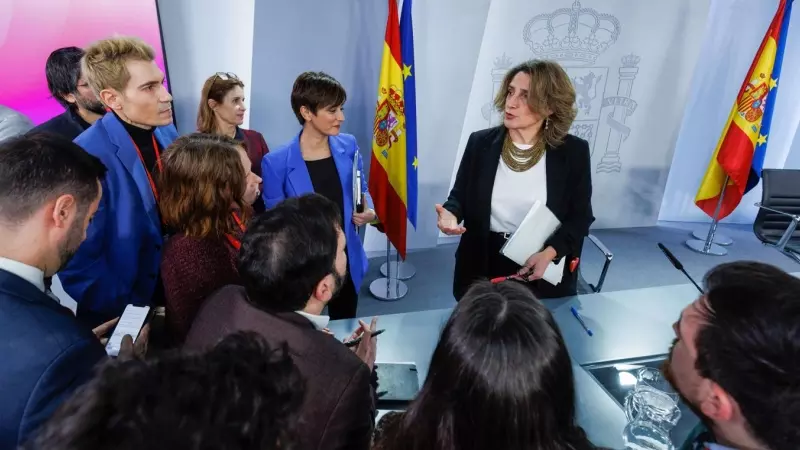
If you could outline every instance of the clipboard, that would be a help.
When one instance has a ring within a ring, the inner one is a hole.
[[[540,252],[544,248],[546,241],[560,228],[561,223],[543,202],[536,200],[516,230],[508,239],[499,252],[522,267],[533,253]],[[551,284],[556,285],[561,282],[565,257],[557,263],[551,262],[546,269],[543,279]]]
[[[363,193],[361,188],[362,182],[362,171],[359,170],[360,152],[356,151],[353,158],[352,175],[353,184],[352,185],[352,195],[355,213],[360,213],[364,211]]]

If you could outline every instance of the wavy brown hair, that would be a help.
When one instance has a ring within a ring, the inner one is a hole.
[[[231,73],[217,73],[207,79],[202,88],[200,102],[198,109],[197,124],[197,130],[202,133],[208,133],[212,134],[217,133],[217,125],[214,112],[208,104],[208,100],[214,100],[221,104],[226,94],[236,87],[244,88],[244,83],[235,75]]]
[[[546,110],[551,110],[552,114],[548,117],[550,121],[548,127],[541,130],[542,135],[547,145],[551,147],[557,147],[563,142],[577,114],[575,106],[576,94],[570,78],[562,67],[556,62],[544,60],[530,60],[517,65],[508,71],[504,79],[501,87],[498,91],[493,104],[499,112],[504,112],[510,84],[513,78],[520,72],[528,74],[531,80],[528,92],[528,105],[532,111],[544,115]]]
[[[246,186],[246,177],[239,152],[241,144],[234,140],[224,136],[199,133],[194,133],[177,139],[166,149],[162,157],[162,170],[158,178],[159,206],[164,225],[172,231],[192,237],[203,238],[210,236],[221,237],[227,234],[240,234],[240,230],[234,220],[231,213],[234,208],[241,211],[242,220],[246,221],[249,215],[249,209],[243,199]]]

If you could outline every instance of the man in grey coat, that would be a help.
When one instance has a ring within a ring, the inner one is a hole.
[[[0,105],[0,142],[25,133],[31,129],[34,125],[31,120],[22,114],[10,108]]]

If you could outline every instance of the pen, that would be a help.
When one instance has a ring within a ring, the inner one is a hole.
[[[593,336],[593,332],[589,329],[582,317],[575,307],[570,307],[570,311],[571,311],[573,316],[577,319],[581,326],[582,326],[589,336]]]
[[[362,338],[362,336],[360,336],[350,341],[345,342],[344,344],[348,347],[352,347],[357,345],[361,342]],[[375,337],[381,334],[386,330],[384,329],[379,329],[371,334],[372,337]]]

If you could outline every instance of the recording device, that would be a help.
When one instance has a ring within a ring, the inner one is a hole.
[[[698,290],[701,294],[705,294],[703,290],[698,284],[687,272],[684,268],[681,262],[676,258],[672,252],[665,247],[662,243],[657,243],[658,246],[665,255],[666,257],[675,268],[683,273],[692,283]]]
[[[352,347],[356,346],[361,342],[362,338],[362,336],[360,336],[352,340],[348,341],[347,340],[344,344],[348,347]],[[375,337],[385,332],[385,329],[380,329],[372,333],[371,332],[371,337]]]
[[[108,355],[114,357],[118,356],[120,350],[122,338],[126,335],[130,335],[134,341],[137,339],[141,330],[148,321],[151,308],[147,306],[140,307],[129,304],[126,307],[120,319],[106,345],[106,351]]]

